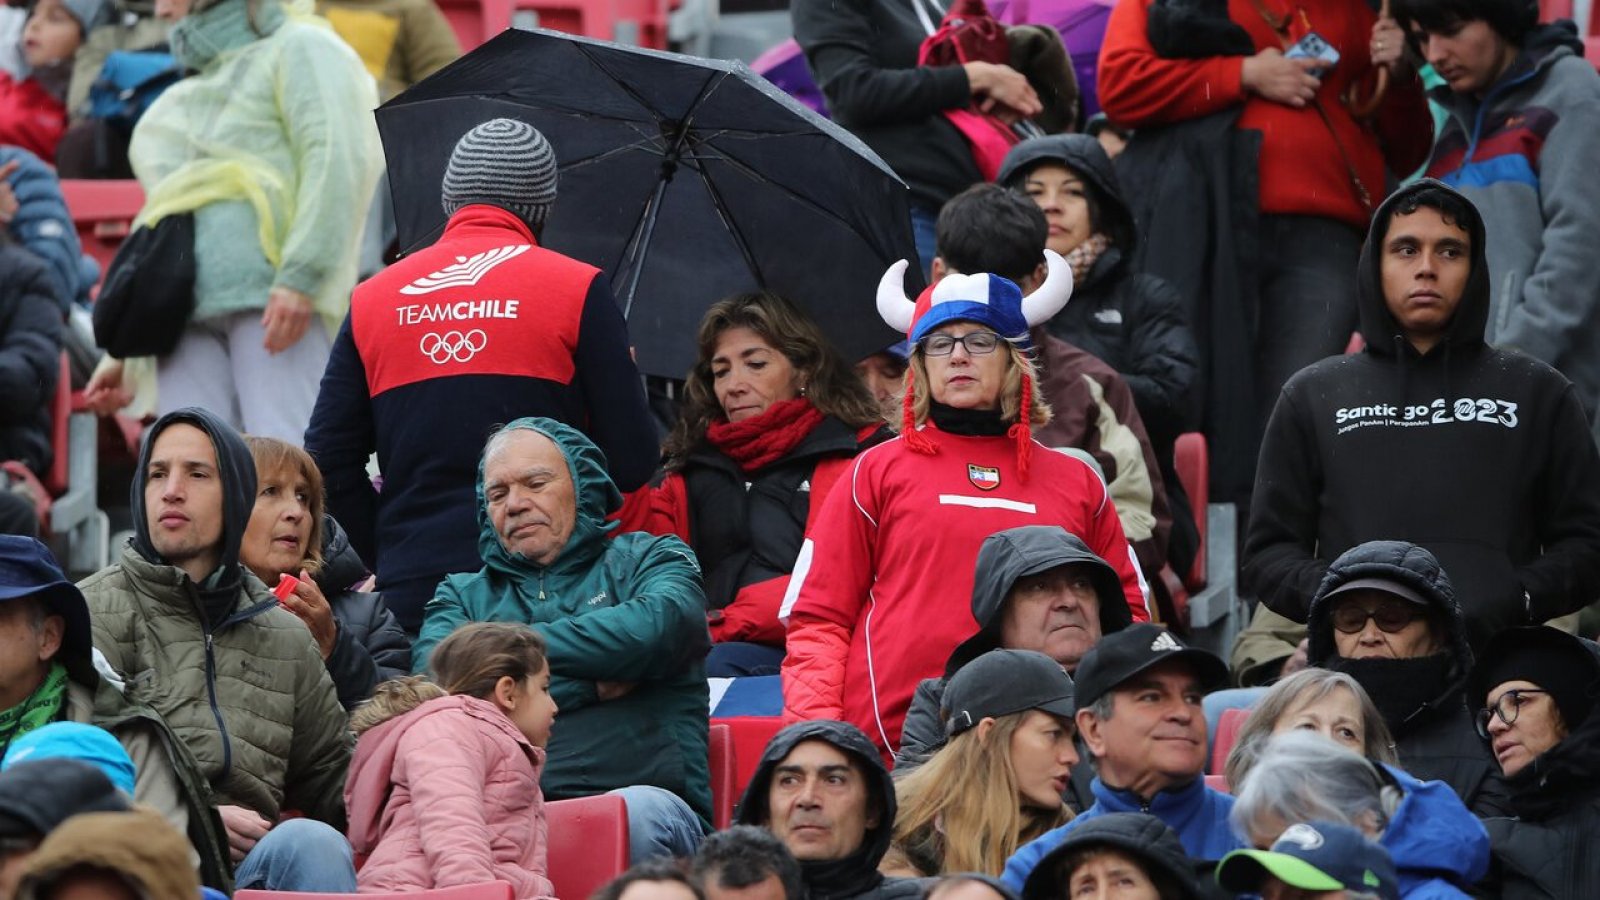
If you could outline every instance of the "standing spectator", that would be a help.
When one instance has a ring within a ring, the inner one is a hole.
[[[139,119],[130,144],[130,160],[147,197],[139,221],[147,225],[169,215],[193,212],[195,234],[195,309],[174,350],[156,362],[159,411],[194,406],[208,409],[240,431],[299,443],[312,413],[333,335],[346,311],[355,281],[360,228],[383,162],[371,111],[377,104],[373,85],[354,53],[324,25],[291,16],[283,0],[195,0],[171,32],[172,49],[179,64],[196,73],[169,87]],[[104,390],[122,385],[123,366],[111,363],[97,372],[89,387]]]
[[[57,147],[67,127],[66,98],[74,57],[89,31],[98,25],[109,13],[109,0],[39,0],[31,6],[22,36],[22,59],[29,71],[25,79],[0,72],[0,144],[19,146],[48,162],[54,162]]]
[[[1045,109],[1025,75],[1008,66],[978,61],[946,66],[919,66],[920,45],[937,30],[948,5],[944,0],[909,0],[900,3],[870,0],[795,0],[791,8],[795,36],[826,100],[829,112],[838,123],[856,133],[911,187],[911,221],[924,273],[934,256],[936,218],[945,201],[983,179],[966,138],[942,113],[974,104],[1012,120],[1034,116]]]
[[[974,561],[983,536],[1024,524],[1058,524],[1075,534],[1116,569],[1134,618],[1147,618],[1137,572],[1114,506],[1100,477],[1085,461],[1047,450],[1032,439],[1032,429],[1050,421],[1050,411],[1036,387],[1029,322],[1041,322],[1065,303],[1070,276],[1060,258],[1051,256],[1052,275],[1025,301],[1015,283],[990,274],[945,277],[914,306],[898,284],[907,263],[892,265],[879,286],[879,308],[892,327],[905,328],[913,347],[900,436],[858,454],[847,476],[850,490],[833,493],[805,541],[784,601],[789,627],[783,682],[786,719],[839,718],[865,730],[888,760],[899,746],[902,722],[918,681],[939,674],[953,649],[978,629],[969,612]]]
[[[1470,809],[1482,816],[1504,814],[1506,792],[1489,754],[1474,733],[1464,693],[1473,658],[1451,580],[1427,550],[1407,543],[1378,541],[1363,544],[1341,555],[1330,567],[1310,610],[1308,664],[1344,672],[1360,683],[1373,700],[1395,740],[1399,765],[1419,778],[1447,783]]]
[[[349,757],[344,714],[331,681],[304,624],[288,611],[238,562],[255,492],[254,464],[241,438],[218,417],[204,410],[186,409],[161,417],[146,431],[131,492],[135,536],[118,561],[80,584],[90,610],[94,643],[109,668],[119,674],[131,701],[150,705],[166,722],[208,779],[232,850],[237,887],[313,891],[354,891],[355,875],[349,847],[338,830],[345,821],[341,790]],[[298,809],[308,817],[277,822],[284,809]]]
[[[889,849],[897,809],[894,785],[875,745],[858,728],[838,721],[816,720],[788,725],[769,742],[738,807],[738,823],[763,827],[780,839],[799,862],[806,896],[834,900],[909,900],[923,894],[920,880],[884,876],[877,868]]]
[[[780,840],[767,830],[751,825],[735,825],[707,837],[698,850],[692,865],[693,876],[700,881],[708,900],[804,900],[806,894],[799,863]]]
[[[1494,273],[1488,267],[1484,222],[1469,200],[1436,181],[1423,181],[1399,190],[1383,204],[1373,223],[1360,266],[1359,299],[1366,347],[1361,353],[1329,359],[1304,370],[1285,387],[1264,440],[1241,574],[1242,586],[1277,614],[1302,622],[1332,559],[1358,544],[1377,539],[1413,541],[1432,551],[1456,588],[1469,639],[1476,645],[1508,626],[1539,623],[1578,610],[1600,596],[1600,460],[1577,392],[1566,379],[1539,360],[1484,344]]]
[[[1118,372],[1132,393],[1159,467],[1174,521],[1168,556],[1176,572],[1189,572],[1199,543],[1190,506],[1173,466],[1176,436],[1193,427],[1199,354],[1179,293],[1163,279],[1132,268],[1139,235],[1111,162],[1098,141],[1087,135],[1057,135],[1026,140],[1008,152],[997,181],[1033,199],[1045,214],[1050,226],[1047,247],[1067,259],[1074,273],[1074,299],[1047,324],[1051,334],[1099,358]]]
[[[418,891],[495,881],[511,882],[518,900],[552,897],[554,889],[547,876],[547,827],[539,778],[558,705],[550,695],[550,669],[543,639],[524,625],[481,623],[462,627],[438,645],[432,659],[444,696],[434,696],[434,686],[418,679],[385,683],[375,700],[357,712],[351,727],[360,736],[345,790],[353,851],[367,857],[358,876],[358,886],[370,892]]]
[[[1485,340],[1494,346],[1522,351],[1568,375],[1592,424],[1600,420],[1600,330],[1594,323],[1600,301],[1600,271],[1593,266],[1593,235],[1600,226],[1600,192],[1592,178],[1600,163],[1600,76],[1584,55],[1584,45],[1570,20],[1538,25],[1539,6],[1513,0],[1397,0],[1394,15],[1410,31],[1412,45],[1444,80],[1430,95],[1448,114],[1425,173],[1459,189],[1484,214],[1491,297]]]
[[[546,416],[583,428],[603,452],[617,486],[629,492],[646,483],[658,462],[657,441],[629,344],[625,323],[601,271],[538,246],[557,188],[556,158],[544,136],[524,122],[497,118],[472,129],[457,142],[442,183],[442,204],[450,218],[439,241],[383,271],[357,288],[325,374],[305,442],[327,478],[329,510],[350,534],[351,543],[378,575],[378,587],[403,628],[414,635],[422,625],[423,608],[444,576],[480,568],[473,485],[483,440],[496,426],[523,416]],[[370,479],[366,464],[375,451],[386,488],[381,495]]]
[[[9,235],[0,230],[0,465],[0,534],[38,537],[40,525],[36,511],[37,500],[34,478],[46,474],[53,458],[51,405],[58,380],[64,328],[62,310],[51,283],[48,270],[40,259],[11,241]]]
[[[323,658],[343,706],[348,709],[370,696],[379,682],[410,673],[410,640],[385,606],[380,594],[353,589],[367,577],[335,520],[323,514],[323,480],[312,458],[300,447],[274,438],[244,437],[254,461],[258,488],[251,516],[240,547],[240,562],[266,585],[277,586],[286,575],[298,582],[280,602],[306,624]]]
[[[709,643],[699,569],[693,554],[678,538],[634,532],[610,536],[621,497],[605,469],[603,453],[576,429],[548,418],[518,419],[496,432],[485,445],[477,483],[482,569],[472,574],[450,576],[438,588],[412,656],[416,672],[427,671],[434,646],[465,623],[492,621],[531,624],[547,642],[555,698],[563,712],[541,780],[544,793],[554,800],[617,791],[627,801],[632,859],[691,856],[712,819],[708,764],[708,691],[702,662]]]
[[[666,444],[666,476],[631,500],[622,517],[623,529],[678,535],[693,549],[704,571],[714,645],[707,662],[708,676],[776,674],[783,659],[785,630],[777,614],[808,525],[857,451],[891,436],[862,384],[801,309],[773,293],[740,294],[714,304],[701,321],[698,342],[701,351],[687,381],[680,418]],[[628,509],[636,506],[649,507],[630,517]]]
[[[1113,9],[1099,57],[1098,88],[1104,111],[1114,123],[1138,130],[1117,164],[1146,238],[1135,264],[1185,292],[1198,345],[1208,350],[1202,362],[1207,427],[1214,461],[1213,493],[1227,499],[1248,497],[1257,444],[1280,388],[1297,370],[1345,348],[1356,320],[1354,275],[1363,233],[1391,173],[1411,173],[1426,159],[1433,132],[1421,82],[1403,54],[1406,36],[1392,18],[1379,18],[1373,6],[1341,0],[1234,0],[1212,4],[1120,0]],[[1389,91],[1370,118],[1353,111],[1349,96],[1370,94],[1379,69],[1389,72]],[[1316,40],[1338,53],[1337,63],[1287,55],[1293,46]]]
[[[1552,628],[1538,626],[1508,630],[1490,642],[1473,673],[1469,700],[1483,706],[1477,714],[1477,726],[1506,776],[1512,818],[1487,819],[1499,896],[1509,900],[1544,897],[1581,897],[1600,891],[1600,858],[1592,851],[1600,832],[1600,716],[1592,715],[1600,676],[1600,647]]]
[[[384,103],[461,56],[461,47],[451,24],[437,5],[429,0],[319,0],[318,11],[359,56],[368,72],[378,81],[378,100]]]

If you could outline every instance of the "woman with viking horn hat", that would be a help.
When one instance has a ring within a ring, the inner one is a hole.
[[[1029,331],[1061,309],[1071,294],[1071,270],[1057,254],[1046,252],[1048,277],[1027,299],[1015,283],[991,274],[950,275],[931,287],[914,303],[903,295],[904,260],[890,267],[878,287],[878,309],[888,324],[907,333],[912,347],[900,437],[861,452],[825,505],[800,552],[782,609],[788,620],[788,654],[782,669],[786,718],[845,720],[862,728],[888,757],[899,744],[902,721],[917,682],[941,673],[951,651],[979,628],[970,613],[976,555],[985,536],[1021,525],[1057,525],[1080,537],[1118,571],[1135,620],[1148,619],[1136,571],[1118,517],[1098,473],[1087,463],[1033,442],[1031,428],[1049,421],[1050,408],[1038,397]]]

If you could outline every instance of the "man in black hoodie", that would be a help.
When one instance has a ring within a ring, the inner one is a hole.
[[[1357,544],[1374,539],[1410,540],[1431,550],[1457,587],[1469,638],[1475,646],[1505,627],[1537,623],[1571,613],[1600,597],[1600,462],[1582,406],[1568,379],[1536,359],[1483,342],[1491,291],[1482,218],[1470,201],[1437,181],[1424,180],[1395,192],[1377,211],[1361,256],[1358,299],[1365,351],[1323,360],[1295,374],[1281,393],[1263,442],[1242,572],[1243,588],[1277,613],[1301,623],[1332,559]]]
[[[872,741],[856,727],[830,719],[799,722],[783,729],[770,741],[739,805],[738,824],[763,826],[781,839],[799,861],[808,900],[908,900],[922,895],[921,880],[884,877],[877,868],[890,845],[897,810],[893,783]]]

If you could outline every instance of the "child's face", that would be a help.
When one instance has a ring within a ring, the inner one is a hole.
[[[557,705],[550,693],[550,671],[547,663],[540,671],[528,677],[516,690],[514,707],[506,711],[507,716],[533,745],[544,748],[548,743],[554,719],[557,712]]]
[[[62,0],[39,0],[28,18],[23,35],[23,56],[28,65],[33,68],[72,59],[83,40],[82,30],[77,20],[67,9]]]

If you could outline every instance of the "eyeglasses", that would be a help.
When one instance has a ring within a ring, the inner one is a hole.
[[[1476,715],[1475,722],[1478,734],[1485,739],[1490,739],[1489,725],[1491,721],[1491,715],[1498,716],[1505,725],[1510,726],[1517,720],[1524,696],[1529,695],[1547,694],[1549,692],[1541,689],[1511,689],[1501,695],[1492,707],[1487,707],[1479,710]]]
[[[948,334],[934,334],[921,341],[924,355],[940,357],[951,355],[959,342],[969,356],[986,355],[995,351],[1002,339],[997,333],[986,331],[975,331],[960,337],[956,337]]]
[[[1374,620],[1382,632],[1394,634],[1402,630],[1418,618],[1422,612],[1416,607],[1403,601],[1382,602],[1370,609],[1355,603],[1336,606],[1332,611],[1331,618],[1334,629],[1346,634],[1355,634],[1361,632],[1369,619]]]

